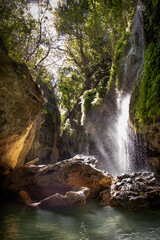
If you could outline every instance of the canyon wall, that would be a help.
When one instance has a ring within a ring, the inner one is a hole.
[[[159,38],[160,32],[160,18],[159,20],[160,2],[148,0],[150,1],[143,0],[144,7],[143,21],[144,35],[146,43],[144,57],[144,63],[141,68],[137,75],[132,93],[130,108],[130,119],[133,125],[139,134],[143,134],[145,136],[146,144],[146,158],[147,166],[152,170],[158,174],[160,174],[160,94],[160,64],[160,42]]]
[[[42,111],[44,103],[43,97],[41,91],[38,86],[33,80],[29,71],[25,64],[19,64],[11,60],[3,43],[0,38],[0,104],[1,108],[0,113],[0,168],[8,169],[12,169],[16,167],[24,164],[25,158],[32,144],[34,138],[36,125],[35,120],[37,115]]]

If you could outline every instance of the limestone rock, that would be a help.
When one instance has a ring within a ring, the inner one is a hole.
[[[9,57],[1,39],[0,40],[0,127],[0,167],[2,168],[9,169],[14,168],[18,165],[23,165],[25,158],[31,146],[34,137],[35,129],[35,119],[42,109],[44,102],[41,92],[37,85],[33,80],[29,71],[25,64],[19,64],[11,60]]]
[[[56,163],[52,165],[42,165],[36,166],[32,165],[29,167],[22,167],[14,170],[4,178],[3,187],[6,193],[16,196],[19,191],[23,190],[27,192],[30,196],[32,200],[37,201],[41,200],[57,193],[65,194],[65,193],[74,189],[78,187],[88,187],[90,190],[90,197],[97,197],[101,191],[107,188],[110,188],[112,181],[113,177],[109,174],[103,172],[91,166],[85,162],[85,159],[81,159],[71,158],[73,159],[66,160]]]
[[[128,175],[123,175],[118,177],[117,180],[111,189],[111,197],[109,201],[109,205],[112,207],[123,207],[128,209],[131,211],[135,211],[159,205],[160,203],[160,185],[158,181],[155,177],[155,174],[150,172],[146,172],[142,173],[135,173]]]
[[[57,193],[49,197],[42,200],[38,206],[42,208],[51,208],[63,206],[69,206],[80,205],[84,205],[86,204],[86,200],[90,192],[89,188],[85,187],[82,187],[78,190],[80,191],[70,191],[63,195],[59,193]]]

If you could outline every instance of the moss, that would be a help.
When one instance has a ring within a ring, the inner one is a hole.
[[[106,94],[106,87],[109,80],[109,78],[110,77],[106,76],[102,78],[97,87],[97,92],[99,96],[99,98],[103,98]]]
[[[140,122],[147,125],[150,120],[155,121],[156,119],[160,114],[160,62],[160,44],[150,43],[145,53],[145,59],[144,70],[142,79],[139,91],[139,96],[136,105],[136,115],[140,121]]]
[[[124,53],[124,49],[128,43],[128,40],[130,36],[130,32],[128,30],[123,36],[121,40],[117,43],[115,55],[116,66],[112,65],[110,72],[110,75],[103,77],[100,81],[97,87],[93,89],[89,90],[88,90],[83,94],[82,101],[83,106],[82,106],[84,114],[85,113],[87,109],[91,108],[96,109],[102,102],[105,97],[109,92],[111,88],[117,81],[118,71],[120,67],[120,64],[122,61]]]
[[[123,65],[126,54],[127,51],[128,53],[129,40],[131,32],[127,31],[126,32],[121,39],[117,42],[115,54],[115,66],[112,67],[111,75],[110,80],[110,81],[115,83],[116,85],[117,90],[120,90],[122,87],[121,79],[120,74],[121,69],[124,67]]]
[[[128,31],[126,31],[126,32],[123,36],[121,40],[119,40],[116,46],[115,57],[116,65],[119,65],[122,61],[124,50],[124,49],[128,43],[129,38],[131,33]]]
[[[160,40],[160,20],[159,16],[160,8],[160,1],[158,0],[144,0],[146,8],[145,21],[145,30],[148,42],[157,42],[158,37]]]
[[[118,82],[118,71],[120,67],[120,64],[122,61],[124,53],[124,49],[128,43],[129,35],[130,37],[130,33],[128,30],[123,36],[121,40],[119,41],[118,41],[115,54],[116,66],[112,65],[109,75],[104,77],[100,80],[98,85],[96,88],[89,90],[85,91],[82,98],[82,104],[83,114],[82,112],[83,118],[82,116],[83,121],[81,122],[84,122],[85,116],[86,111],[90,108],[91,109],[95,109],[99,106],[100,106],[103,100],[107,95],[110,91],[110,90],[113,85],[115,86],[116,82]]]
[[[100,97],[98,91],[94,99],[91,104],[92,104],[93,109],[95,109],[99,106],[100,106],[103,100],[104,99]]]
[[[144,0],[146,9],[144,22],[145,26],[145,34],[148,44],[147,50],[145,52],[145,61],[143,71],[141,75],[137,77],[137,81],[136,81],[131,100],[130,109],[130,114],[131,120],[135,127],[140,131],[143,129],[147,128],[149,124],[154,122],[159,119],[160,113],[160,18],[159,20],[160,2],[157,0]]]
[[[85,93],[83,95],[83,105],[84,109],[86,109],[90,107],[92,102],[94,99],[96,95],[96,89],[93,89],[85,91]]]
[[[142,64],[137,74],[137,78],[135,82],[134,87],[132,91],[132,94],[130,102],[130,106],[129,111],[130,121],[131,121],[133,125],[136,129],[137,131],[139,128],[139,120],[137,116],[136,115],[136,106],[137,100],[139,96],[139,90],[141,81],[143,74],[143,64]]]
[[[107,85],[107,94],[110,90],[112,85],[115,85],[118,80],[117,81],[118,76],[118,72],[117,67],[113,65],[111,69],[110,77],[109,81]]]

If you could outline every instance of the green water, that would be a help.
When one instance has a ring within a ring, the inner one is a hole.
[[[32,209],[16,203],[4,203],[0,205],[0,240],[17,240],[21,239],[38,240],[92,240],[96,239],[105,240],[160,240],[160,210],[147,211],[138,213],[131,213],[125,210],[113,209],[109,207],[100,207],[94,202],[90,202],[87,206],[81,207],[72,207],[65,209],[58,209],[55,211],[49,211],[37,209]]]

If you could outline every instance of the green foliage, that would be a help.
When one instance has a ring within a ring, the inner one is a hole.
[[[160,1],[158,0],[145,0],[146,11],[145,18],[145,30],[147,34],[147,38],[149,41],[150,42],[157,42],[158,37],[160,41],[160,20],[159,16],[160,6]]]
[[[88,109],[91,105],[91,104],[94,100],[96,95],[96,91],[97,93],[96,89],[90,89],[92,90],[88,90],[84,92],[83,97],[83,105],[84,109]]]
[[[101,98],[105,97],[106,93],[106,88],[109,78],[110,77],[106,76],[102,78],[97,87],[97,92],[99,96],[99,98]]]
[[[160,59],[160,45],[152,43],[151,42],[145,53],[145,58],[144,71],[139,91],[139,95],[138,100],[136,106],[136,112],[137,116],[139,119],[143,124],[147,124],[150,119],[155,120],[160,114],[160,65],[159,67]]]
[[[83,88],[83,78],[82,78],[77,70],[77,69],[70,67],[65,67],[61,69],[59,69],[59,73],[56,85],[58,90],[58,93],[60,98],[61,108],[66,112],[70,113],[72,109],[73,111],[74,106],[79,98]]]
[[[133,11],[133,1],[118,0],[110,1],[96,0],[98,1],[86,0],[65,0],[67,1],[60,2],[55,12],[56,19],[55,24],[59,37],[59,38],[63,40],[63,47],[59,46],[59,50],[65,53],[67,57],[68,65],[72,67],[69,74],[60,73],[57,86],[58,86],[61,104],[61,108],[68,112],[72,111],[73,108],[81,94],[83,94],[84,104],[83,103],[85,109],[92,105],[94,108],[98,106],[109,90],[115,78],[115,67],[114,70],[114,74],[111,70],[112,63],[115,61],[115,47],[117,43],[123,37],[125,42],[128,34],[124,34],[130,20],[130,16]],[[72,74],[75,75],[75,68],[78,74],[78,78],[72,80]],[[61,70],[63,73],[63,68]]]
[[[50,90],[51,92],[53,88],[52,80],[53,80],[52,74],[48,72],[46,68],[41,65],[39,69],[37,70],[39,71],[34,71],[32,75],[36,81],[42,88],[46,88]]]
[[[111,63],[111,56],[108,50],[109,46],[108,45],[109,38],[106,38],[106,30],[101,16],[96,6],[93,9],[91,2],[84,0],[78,1],[74,1],[67,1],[60,4],[59,5],[55,12],[57,19],[56,24],[56,28],[60,37],[64,37],[65,34],[65,40],[63,48],[64,49],[60,49],[65,52],[71,64],[76,67],[84,80],[84,86],[85,90],[89,89],[95,86],[99,80],[107,74],[109,70]]]
[[[121,39],[117,42],[115,55],[116,65],[119,65],[121,62],[123,57],[124,49],[128,43],[129,38],[131,33],[128,31],[126,31],[122,38],[123,39]]]
[[[3,40],[8,50],[10,57],[17,62],[24,63],[30,68],[31,72],[48,56],[50,47],[49,44],[50,38],[49,34],[46,29],[45,26],[47,20],[45,17],[45,13],[46,9],[45,8],[49,9],[46,2],[46,8],[43,3],[44,11],[40,11],[41,13],[38,19],[35,19],[31,14],[29,9],[28,0],[11,0],[13,1],[5,0],[0,0],[0,34],[3,38]]]
[[[111,85],[116,83],[117,79],[117,67],[113,65],[112,66],[110,74],[110,78],[109,81],[107,85],[107,91],[109,91],[111,87]]]
[[[35,77],[36,81],[39,85],[42,91],[43,91],[43,95],[46,102],[44,108],[43,112],[42,112],[45,117],[48,118],[48,117],[52,119],[52,118],[56,119],[57,122],[56,123],[57,127],[60,123],[60,116],[58,108],[58,100],[55,94],[54,88],[52,82],[53,78],[51,74],[47,71],[45,67],[41,66],[41,67],[36,76]]]

